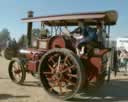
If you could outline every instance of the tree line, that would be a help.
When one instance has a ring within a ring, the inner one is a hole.
[[[27,34],[22,34],[22,36],[16,41],[15,38],[13,38],[12,39],[11,34],[7,28],[3,28],[0,32],[0,48],[2,48],[6,47],[6,45],[8,41],[12,41],[15,40],[17,44],[18,46],[23,47],[27,45]],[[40,32],[40,29],[36,28],[35,27],[32,31],[32,35],[33,39],[37,38]]]
[[[1,48],[5,47],[7,41],[11,39],[10,33],[8,29],[6,28],[5,28],[1,30],[0,33],[0,47],[3,47]]]

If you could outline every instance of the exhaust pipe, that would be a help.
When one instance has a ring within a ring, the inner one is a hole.
[[[27,43],[28,47],[32,47],[32,22],[29,22],[27,25],[27,41],[28,39]],[[28,11],[28,18],[32,18],[33,16],[33,11]]]

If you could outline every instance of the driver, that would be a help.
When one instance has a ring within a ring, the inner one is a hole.
[[[96,35],[97,30],[95,28],[91,28],[91,27],[85,25],[84,23],[80,22],[79,23],[79,27],[81,34],[83,37],[76,45],[76,49],[77,55],[81,55],[84,54],[85,45],[86,43],[86,45],[92,41],[97,41],[97,33]],[[80,48],[80,52],[79,50]]]

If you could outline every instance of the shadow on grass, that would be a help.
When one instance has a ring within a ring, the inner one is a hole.
[[[116,102],[121,101],[119,102],[126,101],[128,102],[128,81],[126,80],[112,80],[111,82],[107,84],[106,82],[105,85],[100,89],[96,91],[92,91],[87,93],[86,92],[85,90],[84,92],[77,95],[76,96],[76,97],[69,100],[67,101],[72,102]]]
[[[0,79],[10,79],[7,77],[0,77]]]
[[[3,100],[11,98],[27,98],[31,96],[22,95],[24,96],[14,96],[10,94],[0,94],[0,100]]]
[[[41,85],[42,84],[38,81],[26,81],[21,85],[31,87],[40,87]]]

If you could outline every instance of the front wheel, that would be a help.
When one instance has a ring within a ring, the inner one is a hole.
[[[76,93],[80,91],[81,87],[82,89],[85,81],[85,71],[80,60],[74,53],[69,50],[62,48],[61,49],[57,48],[55,49],[53,49],[48,52],[42,57],[39,68],[39,74],[41,82],[44,88],[49,94],[58,98],[64,99],[68,99],[73,97]]]
[[[21,60],[17,59],[13,59],[10,63],[8,69],[9,75],[11,79],[14,83],[21,84],[23,83],[26,77],[26,72]]]

